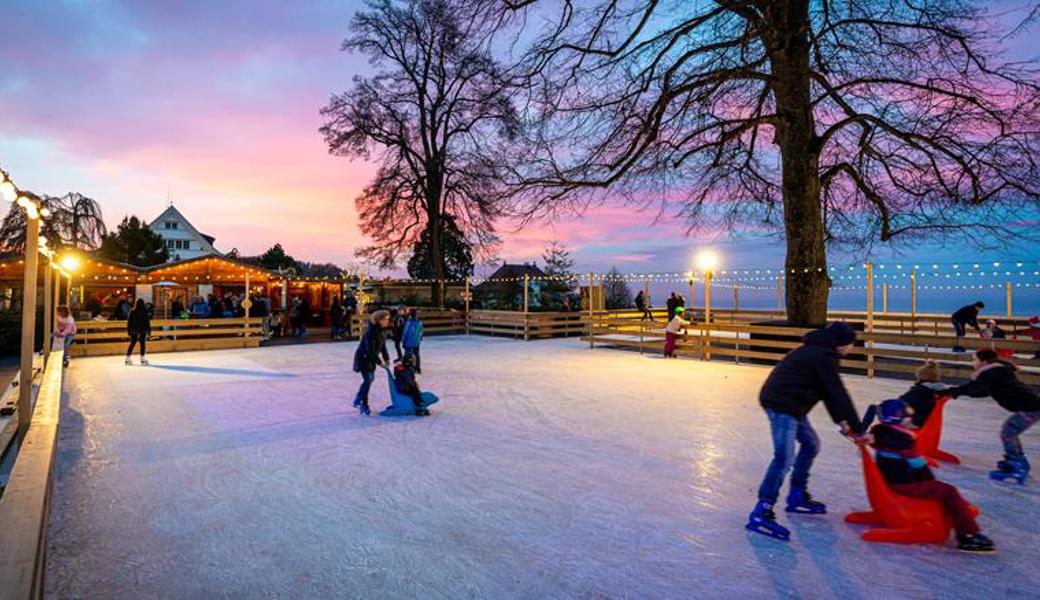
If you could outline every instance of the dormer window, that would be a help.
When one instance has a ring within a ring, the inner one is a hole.
[[[168,230],[174,230],[178,229],[178,223],[175,221],[165,221],[164,224],[164,228]]]

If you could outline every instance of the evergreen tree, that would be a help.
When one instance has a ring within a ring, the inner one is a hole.
[[[558,309],[563,306],[565,297],[571,296],[574,292],[575,286],[575,280],[573,270],[575,262],[571,257],[566,244],[556,241],[551,241],[544,251],[542,258],[545,265],[544,271],[549,279],[542,288],[542,298],[541,303],[544,308]]]
[[[116,232],[105,234],[102,238],[100,247],[97,253],[99,257],[110,260],[143,267],[151,266],[167,262],[169,255],[162,237],[152,231],[145,222],[134,216],[126,216],[118,226]]]
[[[632,306],[633,297],[627,283],[622,277],[616,266],[612,266],[604,278],[602,283],[606,310],[628,308]]]
[[[471,245],[466,239],[464,233],[459,229],[454,217],[444,216],[443,248],[442,257],[444,262],[443,267],[444,277],[449,280],[454,279],[460,279],[473,274],[474,266]],[[433,258],[431,254],[431,238],[430,229],[426,228],[413,248],[413,252],[407,264],[408,275],[415,279],[433,279],[436,271],[433,264]]]
[[[260,263],[264,268],[275,271],[282,270],[297,269],[297,261],[291,256],[287,254],[279,242],[263,253],[260,258]]]

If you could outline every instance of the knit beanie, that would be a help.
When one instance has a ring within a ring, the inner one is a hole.
[[[856,332],[851,326],[844,322],[838,321],[829,323],[824,329],[834,337],[836,346],[845,346],[854,343],[856,339]]]
[[[916,380],[922,382],[939,382],[941,379],[941,370],[938,364],[933,360],[926,360],[915,372]]]

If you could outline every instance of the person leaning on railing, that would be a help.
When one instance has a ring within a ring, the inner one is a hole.
[[[58,316],[55,322],[55,328],[53,334],[53,338],[62,338],[64,351],[63,358],[63,365],[68,366],[70,359],[69,353],[71,344],[73,343],[77,329],[75,321],[71,314],[70,308],[66,305],[62,305],[57,307]]]

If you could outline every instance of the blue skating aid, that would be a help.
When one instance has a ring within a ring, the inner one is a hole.
[[[786,528],[776,523],[774,513],[771,506],[764,502],[759,502],[749,516],[749,520],[745,527],[747,530],[783,541],[788,541],[790,538],[790,531]]]
[[[416,408],[410,396],[397,392],[393,375],[391,370],[387,368],[390,395],[392,404],[381,411],[379,416],[415,416]],[[428,408],[439,401],[439,398],[431,392],[423,391],[421,393],[423,404],[422,408]]]

